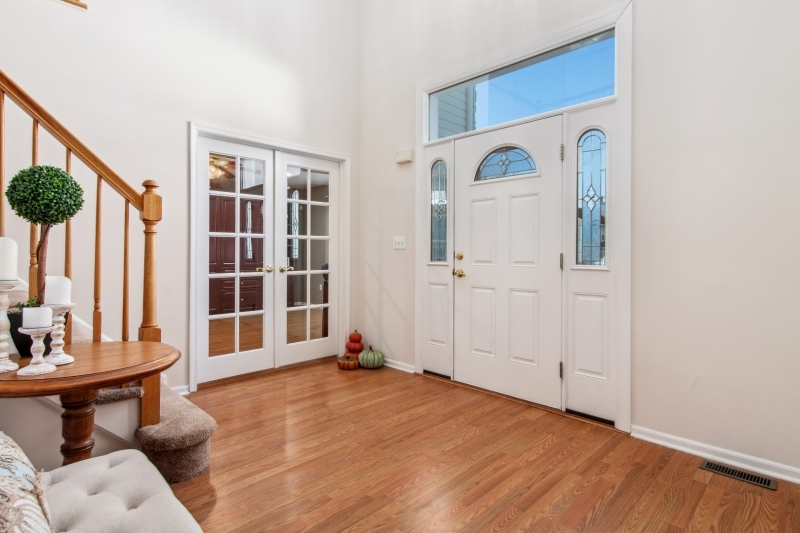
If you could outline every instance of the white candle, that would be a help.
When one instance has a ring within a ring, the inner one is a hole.
[[[29,329],[50,327],[53,325],[52,316],[52,309],[48,307],[34,307],[30,308],[23,308],[23,328],[27,328]]]
[[[0,237],[0,280],[17,280],[18,256],[18,245],[13,239],[5,237]]]
[[[71,290],[72,284],[69,278],[61,276],[46,276],[45,299],[45,305],[50,304],[67,304],[71,303]]]

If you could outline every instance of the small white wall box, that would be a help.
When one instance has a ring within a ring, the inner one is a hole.
[[[396,152],[396,163],[400,164],[409,163],[414,161],[414,149],[408,149]]]
[[[405,236],[395,236],[397,237],[393,237],[393,249],[406,249],[406,245]]]

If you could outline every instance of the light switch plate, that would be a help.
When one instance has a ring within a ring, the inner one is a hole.
[[[401,236],[397,237],[393,237],[393,249],[406,249],[406,243],[405,236]]]

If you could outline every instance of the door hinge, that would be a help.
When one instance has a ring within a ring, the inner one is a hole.
[[[563,378],[563,362],[560,362],[559,365],[559,375],[562,380]]]
[[[560,269],[564,270],[563,269],[564,263],[564,255],[562,252],[560,255]]]
[[[560,158],[563,162],[564,158],[564,146],[565,145],[561,144],[560,149]]]

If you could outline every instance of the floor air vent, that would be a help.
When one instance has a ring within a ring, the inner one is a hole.
[[[706,460],[701,463],[700,468],[706,470],[760,486],[766,488],[773,490],[777,490],[777,482],[776,480],[723,465]]]

